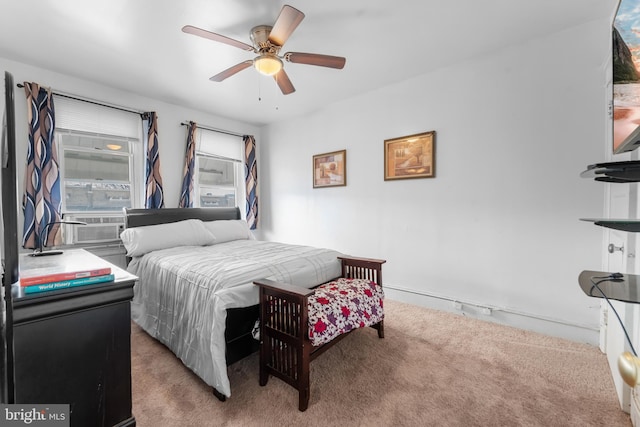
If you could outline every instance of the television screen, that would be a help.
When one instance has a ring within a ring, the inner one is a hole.
[[[640,146],[640,71],[640,36],[638,32],[640,25],[640,0],[621,0],[618,7],[614,20],[612,32],[613,106],[613,152],[617,154],[634,150]]]

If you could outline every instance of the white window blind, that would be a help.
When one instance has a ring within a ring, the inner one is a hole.
[[[140,115],[79,100],[72,99],[54,94],[54,102],[56,113],[56,127],[59,129],[73,130],[82,132],[125,137],[139,139],[142,131]]]
[[[241,161],[244,159],[242,138],[235,136],[199,128],[196,133],[196,149],[199,153],[212,155],[234,160]]]

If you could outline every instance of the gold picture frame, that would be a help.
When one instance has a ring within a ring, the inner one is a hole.
[[[390,139],[384,141],[384,180],[412,179],[413,178],[431,178],[435,177],[435,131],[427,132]]]
[[[332,152],[315,155],[313,157],[313,188],[331,187],[340,186],[346,186],[346,149]]]

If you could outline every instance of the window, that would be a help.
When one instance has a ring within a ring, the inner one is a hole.
[[[84,212],[121,212],[123,208],[131,208],[135,199],[135,188],[133,177],[133,142],[126,139],[96,135],[86,135],[69,131],[58,133],[59,150],[62,149],[61,164],[62,197],[63,213]]]
[[[237,162],[221,159],[209,157],[205,155],[196,155],[198,171],[197,173],[198,181],[197,185],[199,198],[199,207],[236,207],[236,173]]]
[[[194,205],[201,207],[235,207],[240,205],[244,199],[244,173],[243,150],[244,144],[242,138],[204,129],[198,129],[196,140],[196,166],[195,182],[197,195]]]
[[[86,222],[87,226],[64,226],[64,240],[66,244],[77,244],[103,242],[117,240],[124,223],[122,208],[142,208],[145,157],[142,139],[142,123],[139,115],[107,107],[63,97],[56,97],[56,137],[60,167],[62,206],[63,219]]]

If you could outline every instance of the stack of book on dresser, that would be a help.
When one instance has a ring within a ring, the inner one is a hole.
[[[99,257],[87,251],[80,249],[65,250],[62,254],[34,257],[29,254],[20,255],[20,279],[19,283],[22,293],[31,294],[69,288],[105,283],[114,281],[114,276],[111,264]]]

